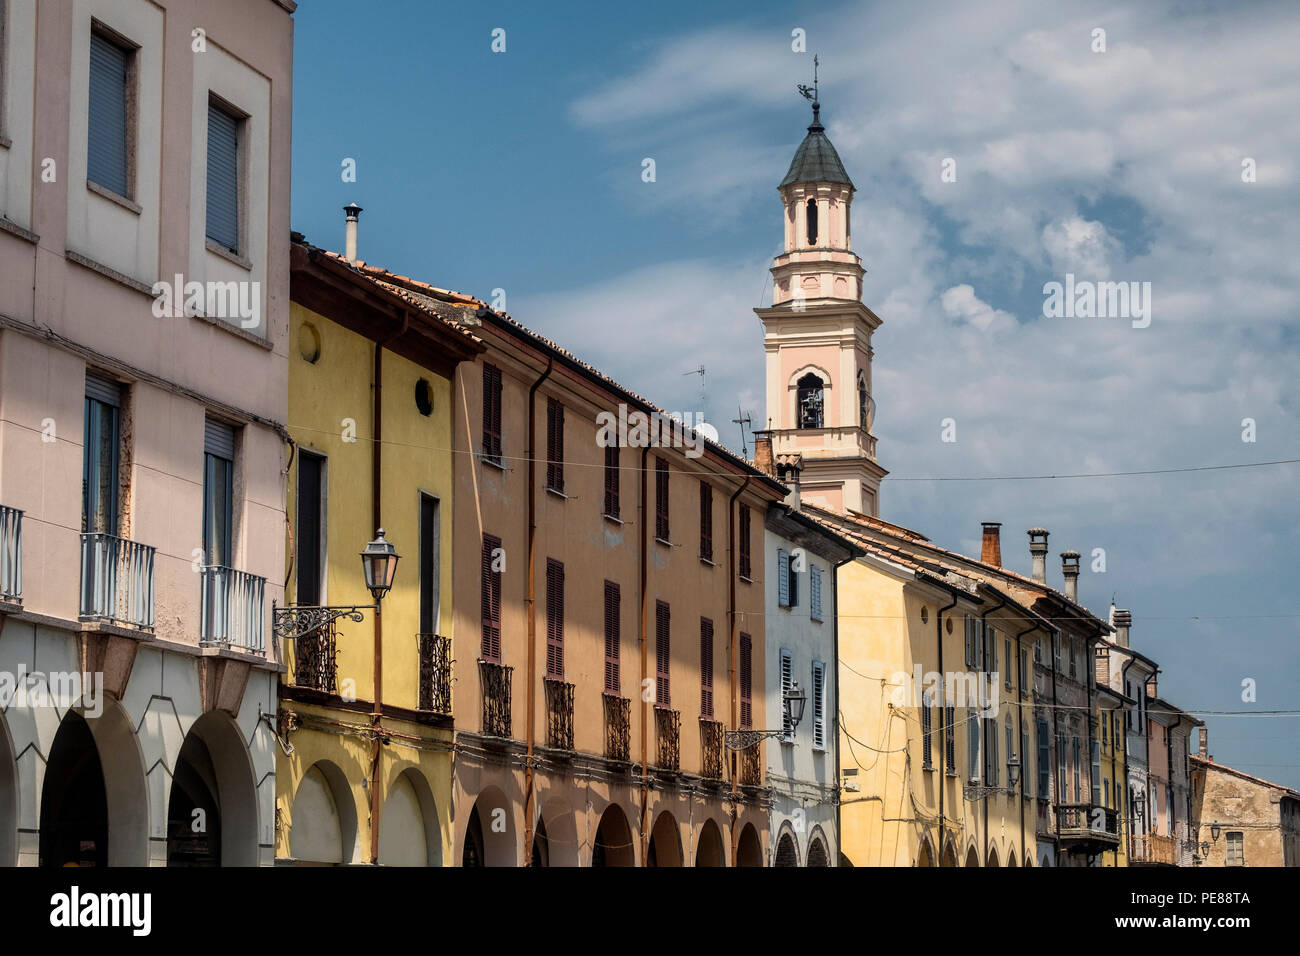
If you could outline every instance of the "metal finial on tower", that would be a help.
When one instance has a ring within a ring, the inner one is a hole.
[[[813,123],[811,128],[816,127],[820,128],[819,111],[820,107],[819,100],[818,78],[819,66],[819,56],[814,54],[814,84],[810,87],[805,84],[798,84],[797,89],[805,98],[811,100],[813,112]]]

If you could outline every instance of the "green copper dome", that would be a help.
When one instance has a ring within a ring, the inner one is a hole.
[[[835,149],[827,137],[819,118],[819,103],[813,101],[813,122],[808,128],[808,133],[798,149],[786,175],[779,185],[783,187],[796,183],[841,183],[853,185]]]

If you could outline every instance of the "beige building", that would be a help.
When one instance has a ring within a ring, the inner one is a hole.
[[[1193,833],[1198,844],[1199,864],[1207,866],[1300,867],[1300,792],[1217,763],[1207,751],[1206,732],[1201,729],[1200,753],[1190,755]]]

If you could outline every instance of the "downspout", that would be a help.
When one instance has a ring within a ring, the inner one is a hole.
[[[645,691],[648,678],[647,604],[648,554],[648,475],[647,470],[649,446],[642,447],[640,470],[641,479],[640,492],[640,518],[639,579],[640,622],[639,631],[640,655],[640,681],[641,790],[640,827],[641,865],[645,867],[648,854],[649,829],[648,824],[648,724],[649,716]]]
[[[947,783],[947,744],[948,740],[946,686],[943,705],[940,709],[940,727],[943,750],[943,775],[939,788],[939,829],[936,850],[938,857],[938,865],[942,867],[942,862],[946,835],[945,818],[945,794]],[[954,590],[951,602],[937,611],[936,618],[936,627],[938,658],[938,672],[945,675],[944,664],[943,618],[945,614],[957,605],[958,599]],[[954,739],[954,761],[956,744]]]
[[[1021,753],[1021,784],[1022,790],[1019,811],[1021,846],[1021,865],[1026,867],[1026,847],[1024,809],[1025,796],[1028,792],[1027,773],[1027,753]],[[1023,744],[1026,739],[1023,726],[1024,706],[1017,702],[1017,725],[1018,741],[1022,743],[1022,750],[1028,750]],[[1022,647],[1021,641],[1024,636],[1038,629],[1039,625],[1033,625],[1018,633],[1015,638],[1016,642],[1017,663],[1021,659]],[[1030,682],[1029,695],[1032,703],[1032,664],[1030,665],[1028,677]],[[1020,685],[1022,695],[1024,690],[1023,682],[1025,675],[1021,675]]]
[[[999,594],[999,603],[984,610],[981,614],[981,638],[984,642],[981,658],[987,668],[988,651],[991,645],[995,656],[997,652],[996,642],[991,642],[988,637],[987,618],[993,612],[1006,606],[1007,600],[1005,595]],[[983,817],[984,831],[982,839],[982,845],[983,855],[987,864],[989,832],[989,814],[988,797],[983,798]],[[994,743],[1001,729],[999,720],[995,717],[993,731]],[[984,743],[987,764],[987,755],[991,749],[987,738]],[[994,685],[996,691],[997,683],[995,678]],[[985,668],[984,675],[989,672]],[[989,781],[985,780],[986,787]]]
[[[835,855],[834,865],[838,867],[842,856],[842,807],[841,796],[843,792],[840,740],[839,621],[840,608],[839,603],[838,578],[839,569],[853,560],[853,555],[851,551],[845,559],[833,565],[832,572],[833,599],[835,603],[835,611],[833,619],[833,659],[835,663],[833,678],[834,708],[834,726],[835,808]]]
[[[1126,862],[1131,865],[1131,851],[1133,843],[1133,824],[1135,820],[1129,788],[1130,773],[1129,764],[1129,755],[1127,746],[1128,730],[1128,714],[1126,711],[1124,722],[1124,751],[1123,755],[1124,771],[1124,793],[1129,815],[1125,819],[1129,830],[1126,840]],[[1127,682],[1126,677],[1128,668],[1136,662],[1137,658],[1130,654],[1128,662],[1121,668],[1121,684],[1127,697]]]
[[[1052,671],[1052,726],[1053,738],[1052,745],[1062,766],[1057,768],[1056,779],[1054,783],[1060,781],[1063,762],[1061,750],[1062,740],[1059,736],[1058,723],[1057,670],[1057,648],[1060,637],[1060,629],[1053,625],[1052,632],[1052,653],[1051,657]],[[1060,806],[1064,794],[1057,793],[1057,808],[1054,814],[1055,842],[1055,847],[1057,855],[1057,867],[1062,864],[1062,855],[1060,837]]]
[[[1088,777],[1090,799],[1088,803],[1090,814],[1092,807],[1097,806],[1098,794],[1094,789],[1091,771],[1092,763],[1091,759],[1094,741],[1094,719],[1093,686],[1096,670],[1095,655],[1085,662],[1090,663],[1086,680],[1087,720],[1087,725],[1089,732],[1088,746],[1089,773]],[[1100,777],[1100,753],[1098,749],[1098,777]],[[1085,646],[1090,650],[1093,648],[1090,640]],[[1100,856],[1100,852],[1089,855],[1094,858]]]
[[[752,476],[746,475],[743,482],[730,497],[728,505],[728,534],[729,538],[728,561],[729,674],[731,705],[731,730],[739,730],[738,667],[738,616],[736,612],[736,577],[738,572],[736,553],[738,542],[737,500],[752,480]],[[737,769],[737,752],[733,751],[730,756],[731,784],[731,829],[732,867],[738,866],[737,805],[739,798],[739,789]],[[752,521],[750,546],[752,550]]]
[[[526,698],[525,821],[524,845],[525,865],[531,865],[534,824],[535,796],[535,774],[534,761],[536,660],[535,569],[536,512],[535,477],[536,470],[535,449],[536,416],[535,401],[537,391],[550,375],[553,367],[553,357],[548,357],[546,369],[530,388],[528,403],[527,478],[528,489],[527,502],[527,686]]]

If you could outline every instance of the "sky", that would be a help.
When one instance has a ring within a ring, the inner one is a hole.
[[[1059,551],[1081,551],[1080,601],[1104,618],[1112,600],[1133,612],[1132,645],[1161,663],[1160,695],[1206,718],[1212,755],[1244,771],[1300,788],[1300,717],[1265,713],[1300,709],[1300,464],[1218,468],[1300,458],[1298,329],[1300,9],[1283,3],[862,3],[448,4],[396,0],[301,0],[296,14],[292,227],[325,248],[342,249],[344,204],[361,204],[360,258],[503,306],[504,310],[667,410],[698,411],[739,451],[738,408],[764,422],[762,327],[752,309],[771,303],[770,264],[783,239],[778,185],[811,117],[795,85],[811,82],[813,54],[820,56],[821,117],[854,183],[853,244],[867,270],[862,298],[884,322],[873,338],[878,459],[890,472],[881,489],[880,515],[958,551],[979,555],[981,521],[1001,521],[1005,565],[1029,573],[1028,527],[1050,529],[1049,583],[1061,588]],[[1046,316],[1044,284],[1076,280],[1150,283],[1150,318]],[[1033,479],[1136,471],[1168,471],[1158,475]],[[356,182],[342,181],[347,159],[355,161]]]

